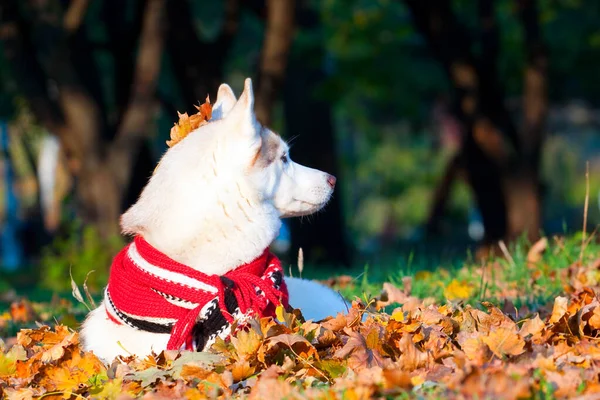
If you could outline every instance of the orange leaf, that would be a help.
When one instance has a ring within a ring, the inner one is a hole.
[[[593,311],[593,314],[588,321],[589,326],[594,329],[600,329],[600,305],[599,307],[595,307]]]
[[[233,377],[234,382],[239,382],[244,380],[250,377],[255,374],[256,367],[250,365],[248,361],[237,361],[233,366],[231,370]]]
[[[179,120],[172,128],[170,134],[170,140],[166,142],[169,147],[172,147],[183,139],[191,132],[208,122],[212,116],[212,106],[210,102],[209,96],[207,96],[205,103],[199,106],[194,106],[197,108],[198,112],[189,117],[187,113],[178,113]]]
[[[510,355],[515,356],[523,353],[524,351],[525,341],[513,330],[503,327],[491,330],[489,335],[481,338],[481,339],[490,349],[496,356],[500,358],[506,355]]]

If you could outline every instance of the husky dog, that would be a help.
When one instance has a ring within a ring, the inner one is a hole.
[[[165,153],[137,202],[123,214],[120,222],[123,232],[141,238],[152,248],[174,261],[208,276],[223,276],[261,256],[278,234],[281,224],[280,218],[308,215],[321,209],[333,194],[336,178],[324,172],[299,165],[291,160],[287,144],[276,134],[257,121],[254,112],[254,98],[251,79],[246,79],[243,92],[238,101],[227,83],[220,86],[210,122],[195,130]],[[116,356],[134,354],[140,357],[167,349],[172,331],[160,328],[161,318],[150,319],[150,328],[129,323],[127,314],[115,311],[107,289],[102,305],[91,312],[83,324],[81,335],[84,348],[93,352],[104,361],[111,362]],[[318,283],[297,278],[285,277],[290,305],[301,310],[306,319],[318,320],[347,310],[347,304],[338,293]],[[195,330],[203,324],[202,318],[209,310],[204,309],[193,321]],[[163,271],[165,277],[177,281],[177,272]],[[220,330],[218,336],[227,336],[229,330]],[[201,347],[192,347],[201,350],[210,344],[210,339]],[[125,323],[115,320],[115,316],[125,318]],[[166,297],[173,305],[178,300]],[[124,293],[126,299],[134,294]]]

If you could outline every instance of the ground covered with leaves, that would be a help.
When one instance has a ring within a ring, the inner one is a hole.
[[[303,321],[298,312],[288,313],[278,309],[277,321],[267,318],[253,321],[227,341],[217,342],[207,354],[169,351],[142,359],[131,356],[105,365],[92,354],[81,351],[77,331],[61,324],[71,321],[69,314],[51,327],[41,324],[33,329],[22,329],[2,342],[0,361],[0,393],[8,399],[47,398],[198,398],[235,397],[263,399],[282,398],[407,398],[507,398],[600,398],[600,254],[593,245],[562,269],[552,269],[553,280],[563,292],[545,303],[517,300],[541,289],[539,283],[545,280],[547,253],[563,251],[542,241],[524,256],[521,276],[529,276],[528,284],[517,286],[499,279],[486,285],[484,278],[479,289],[469,289],[470,281],[452,279],[442,289],[448,298],[442,300],[417,295],[413,289],[418,283],[414,275],[379,285],[382,290],[374,296],[363,295],[355,299],[349,312],[321,322]],[[47,308],[20,300],[0,317],[0,328],[14,327],[15,321],[48,320]],[[481,291],[493,283],[507,294],[502,301],[489,302],[481,299]],[[504,264],[493,261],[481,266],[481,275],[492,276],[490,269],[499,268]]]

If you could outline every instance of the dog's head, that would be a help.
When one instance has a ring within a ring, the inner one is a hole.
[[[246,78],[243,92],[238,101],[229,86],[225,84],[220,86],[210,122],[198,128],[166,152],[138,201],[122,216],[121,223],[124,233],[143,235],[158,248],[176,259],[178,251],[173,250],[177,242],[195,246],[210,246],[216,242],[238,240],[254,241],[263,250],[275,238],[280,225],[279,218],[308,215],[322,208],[331,197],[335,184],[335,178],[327,173],[300,165],[291,160],[288,146],[280,137],[257,121],[254,112],[254,98],[251,80]],[[179,257],[181,262],[191,262],[185,257]]]
[[[294,162],[290,157],[288,146],[281,137],[257,121],[254,112],[254,99],[251,79],[246,79],[243,93],[238,101],[229,86],[225,84],[221,85],[215,105],[215,118],[221,118],[226,124],[230,124],[229,137],[226,141],[232,144],[231,155],[238,155],[241,170],[237,172],[245,175],[249,186],[260,197],[260,201],[272,204],[283,218],[310,214],[322,208],[331,197],[335,184],[335,177],[321,171],[306,167]]]

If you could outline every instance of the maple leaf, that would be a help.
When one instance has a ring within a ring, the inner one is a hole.
[[[6,388],[3,392],[0,388],[0,395],[6,395],[6,397],[2,396],[8,400],[29,400],[41,395],[31,388],[20,388],[16,389],[10,388]]]
[[[325,360],[320,360],[315,363],[316,367],[322,371],[326,372],[329,377],[334,379],[342,375],[347,371],[347,367],[343,361],[331,359]]]
[[[262,343],[262,338],[253,328],[248,330],[240,330],[235,336],[231,337],[231,342],[234,347],[236,351],[236,359],[241,360],[247,360],[256,355],[257,352]]]
[[[170,140],[166,142],[169,147],[172,147],[186,137],[189,133],[207,123],[212,118],[212,106],[209,97],[207,96],[205,103],[199,106],[194,106],[197,108],[198,112],[189,117],[187,113],[178,113],[179,121],[175,123],[170,132]]]
[[[380,351],[380,334],[376,326],[373,326],[368,329],[366,336],[364,336],[359,332],[350,330],[348,327],[343,330],[349,336],[345,345],[334,353],[333,357],[340,359],[348,358],[348,366],[358,371],[367,368],[371,368],[375,366],[383,367],[390,363],[390,359],[385,360]]]
[[[231,368],[234,383],[235,382],[239,382],[244,380],[250,377],[255,374],[256,367],[251,365],[248,361],[244,360],[245,361],[239,361],[234,364]]]
[[[481,337],[481,339],[497,357],[501,358],[507,355],[514,356],[522,354],[524,351],[525,342],[522,337],[517,334],[514,330],[502,327],[500,327],[490,331],[489,335]]]
[[[536,314],[535,318],[527,319],[523,324],[520,330],[521,337],[525,337],[529,335],[534,336],[542,332],[545,327],[544,322],[540,318],[538,314]]]
[[[271,354],[276,353],[280,349],[284,349],[288,348],[298,357],[303,361],[307,360],[309,358],[319,358],[317,351],[307,339],[300,335],[294,334],[282,334],[269,338],[266,343],[263,350],[265,354],[269,353]],[[264,363],[265,355],[259,356],[259,360]]]
[[[410,374],[403,370],[396,368],[388,368],[383,370],[384,383],[384,387],[388,389],[393,388],[412,389],[413,386]]]
[[[110,380],[108,380],[90,390],[90,394],[91,394],[93,398],[102,399],[116,399],[124,393],[123,388],[123,382],[122,378],[117,378]],[[133,396],[135,393],[127,393]]]
[[[39,381],[39,385],[50,391],[58,391],[62,393],[64,398],[70,398],[71,394],[79,391],[86,387],[90,378],[102,372],[105,372],[105,366],[91,353],[85,353],[82,355],[79,349],[69,349],[60,363],[47,365],[40,373],[42,375]]]
[[[470,360],[476,365],[482,365],[490,359],[491,355],[489,348],[482,340],[481,335],[477,332],[473,332],[469,333],[465,332],[460,332],[457,336],[457,340],[466,356]]]

